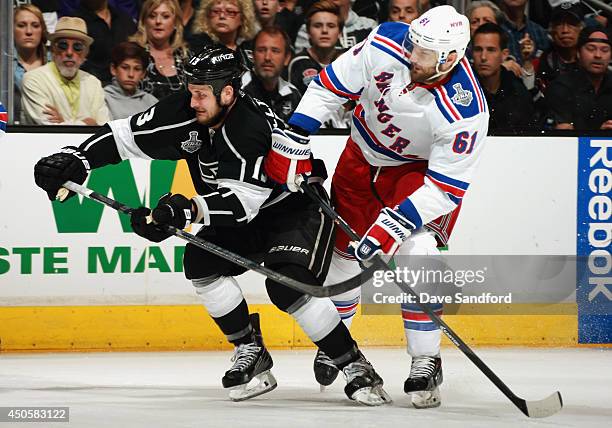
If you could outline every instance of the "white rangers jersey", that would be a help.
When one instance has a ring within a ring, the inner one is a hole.
[[[366,40],[352,48],[329,65],[312,82],[288,123],[313,133],[317,131],[326,118],[348,99],[355,100],[357,104],[352,117],[351,137],[360,148],[368,162],[374,166],[391,166],[416,162],[429,162],[424,185],[411,194],[400,206],[403,213],[417,225],[423,225],[453,210],[460,202],[467,189],[483,148],[488,128],[489,114],[484,94],[467,60],[463,58],[444,80],[433,85],[411,83],[409,65],[403,51],[402,42],[409,28],[407,24],[395,22],[383,23],[373,30]]]

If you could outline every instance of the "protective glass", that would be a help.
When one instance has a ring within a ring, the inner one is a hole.
[[[423,48],[413,43],[408,36],[406,36],[403,43],[404,52],[406,57],[411,64],[416,64],[423,68],[436,67],[438,60],[438,55],[436,51],[429,49]]]
[[[66,51],[71,46],[72,46],[72,50],[78,53],[79,53],[85,50],[85,45],[83,42],[77,41],[73,41],[63,40],[64,39],[57,41],[55,44],[56,48],[61,51]]]

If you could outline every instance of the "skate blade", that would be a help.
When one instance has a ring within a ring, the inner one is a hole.
[[[230,388],[228,395],[230,399],[235,402],[243,401],[263,394],[271,391],[277,387],[277,382],[271,371],[267,370],[257,375],[246,384],[240,385]]]
[[[382,387],[382,385],[376,385],[378,386],[361,388],[354,393],[351,398],[361,404],[369,406],[378,406],[393,403],[391,398]]]
[[[433,408],[441,406],[441,398],[438,387],[433,390],[431,391],[416,391],[408,394],[411,396],[411,402],[414,407],[418,409]]]
[[[326,391],[327,387],[324,385],[319,384],[320,388],[320,392],[322,393]]]

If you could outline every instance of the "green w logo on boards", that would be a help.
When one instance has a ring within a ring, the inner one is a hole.
[[[141,200],[139,190],[136,185],[132,169],[129,161],[124,161],[116,165],[111,165],[94,170],[90,174],[87,186],[95,191],[105,195],[112,194],[114,198],[130,206],[135,207],[143,205],[149,206],[154,203],[164,194],[170,191],[176,168],[176,162],[153,160],[150,166],[150,179],[148,185],[148,200]],[[58,233],[97,233],[103,213],[104,206],[92,200],[85,198],[81,200],[76,196],[63,203],[54,202],[52,206]],[[129,217],[116,211],[124,232],[132,232]]]

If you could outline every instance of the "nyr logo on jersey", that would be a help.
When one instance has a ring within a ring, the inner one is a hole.
[[[181,148],[185,151],[189,153],[193,153],[197,151],[201,148],[202,144],[202,140],[198,140],[198,131],[189,131],[189,139],[185,141],[181,142]]]
[[[453,85],[455,92],[451,100],[456,104],[466,107],[470,105],[473,99],[473,95],[471,91],[463,89],[461,83],[457,83]]]

